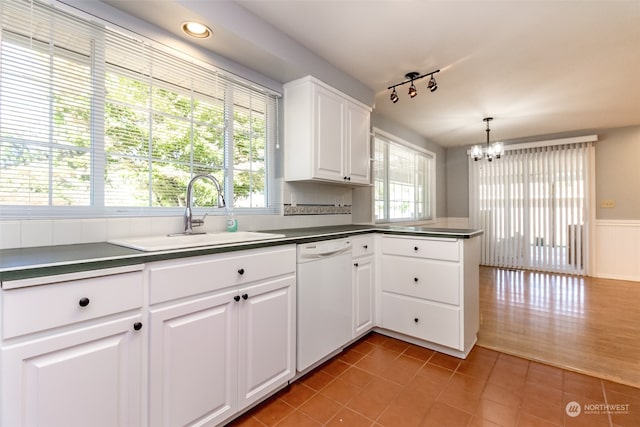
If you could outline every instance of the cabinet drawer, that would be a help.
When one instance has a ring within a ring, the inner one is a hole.
[[[458,305],[460,297],[459,274],[459,265],[453,262],[439,261],[384,255],[382,262],[382,290],[415,297],[422,298],[449,304]]]
[[[453,261],[459,261],[459,242],[454,239],[431,239],[427,238],[419,239],[395,237],[384,237],[382,243],[382,253],[402,256],[406,256]]]
[[[354,258],[367,255],[373,255],[375,250],[374,243],[374,235],[372,234],[370,235],[360,236],[352,238],[352,257]]]
[[[4,339],[100,317],[142,307],[143,297],[143,273],[140,271],[65,282],[51,283],[45,285],[13,289],[3,291],[2,330]]]
[[[460,350],[460,312],[458,308],[444,306],[422,300],[402,296],[383,293],[382,298],[382,327],[431,342]]]
[[[150,304],[152,304],[234,286],[246,284],[259,280],[286,274],[294,274],[296,267],[296,252],[294,244],[275,249],[263,249],[239,251],[224,254],[196,257],[189,260],[172,261],[150,264],[148,268],[149,272]]]

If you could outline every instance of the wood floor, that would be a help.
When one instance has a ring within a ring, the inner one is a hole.
[[[526,271],[480,267],[480,303],[481,315],[478,345],[505,353],[640,388],[640,282],[621,281]]]

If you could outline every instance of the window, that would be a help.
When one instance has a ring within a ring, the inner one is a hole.
[[[242,212],[260,213],[277,212],[272,162],[275,145],[277,120],[276,95],[207,66],[115,31],[38,3],[14,1],[3,2],[0,56],[0,206],[4,214],[26,215],[123,214],[170,214],[186,204],[186,185],[193,174],[210,173],[223,184],[227,204]],[[197,182],[194,194],[194,206],[213,206],[216,200],[215,188],[205,182]]]
[[[559,143],[555,145],[522,144],[509,146],[499,161],[490,162],[469,160],[470,180],[470,217],[472,227],[484,229],[481,248],[481,263],[485,265],[587,275],[590,212],[593,208],[589,195],[593,193],[593,170],[592,163],[594,147],[591,137],[584,137],[585,141],[577,143]]]
[[[423,149],[411,145],[381,131],[375,130],[374,168],[375,180],[375,218],[377,222],[421,220],[430,220],[434,218],[435,168],[434,162],[435,158],[433,154]]]

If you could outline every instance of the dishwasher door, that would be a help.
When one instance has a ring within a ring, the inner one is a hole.
[[[302,372],[326,356],[339,349],[352,339],[352,278],[351,243],[348,238],[298,245],[297,294],[297,369]]]

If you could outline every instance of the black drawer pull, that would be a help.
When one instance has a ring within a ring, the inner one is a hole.
[[[237,295],[233,298],[236,302],[240,301],[240,297],[241,296]]]
[[[419,279],[416,277],[414,277],[414,282],[416,282],[417,283]]]
[[[78,303],[80,307],[85,307],[89,305],[90,301],[90,299],[86,297],[84,297],[80,299]]]
[[[243,275],[245,272],[244,268],[241,268],[237,270],[238,274]]]
[[[414,322],[417,323],[419,323],[419,318],[415,317],[417,318],[414,318]]]
[[[141,322],[135,322],[133,326],[134,330],[138,331],[142,329],[143,325]]]
[[[249,294],[243,294],[242,297],[242,299],[247,300],[249,296],[247,295]]]
[[[418,246],[414,246],[414,251],[418,251],[419,249],[419,247]]]
[[[360,265],[358,263],[354,263],[354,266],[357,267]]]

